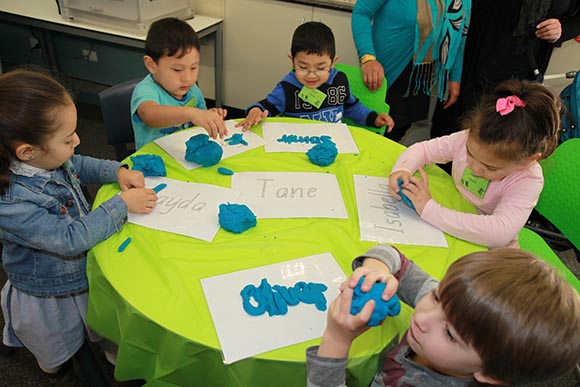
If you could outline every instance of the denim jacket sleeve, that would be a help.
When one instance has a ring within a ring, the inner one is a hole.
[[[84,253],[95,245],[121,229],[126,220],[127,214],[127,206],[119,195],[115,196],[84,216],[77,219],[72,219],[59,211],[62,206],[56,199],[40,201],[36,201],[34,196],[24,199],[0,202],[0,235],[1,239],[32,249],[47,251],[58,255],[74,257]]]
[[[117,161],[99,159],[87,156],[82,156],[76,154],[72,156],[71,160],[75,168],[78,172],[82,184],[88,184],[92,183],[96,184],[117,182],[117,175],[118,169],[123,165]]]

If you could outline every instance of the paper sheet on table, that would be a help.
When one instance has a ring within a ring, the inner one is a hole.
[[[422,220],[416,212],[404,203],[390,196],[388,189],[388,178],[358,175],[353,175],[359,219],[360,231],[360,240],[440,247],[447,247],[448,245],[443,232],[437,228]]]
[[[328,288],[324,293],[328,307],[338,294],[338,287],[347,278],[330,252],[284,262],[202,279],[201,282],[223,353],[224,361],[227,364],[268,351],[313,339],[321,336],[326,325],[326,311],[319,311],[314,304],[300,303],[294,306],[288,306],[288,314],[269,316],[267,312],[259,316],[249,315],[244,309],[240,293],[245,286],[251,284],[258,287],[262,279],[266,278],[269,284],[293,287],[298,281],[324,283]]]
[[[150,214],[129,214],[128,221],[132,223],[159,230],[166,231],[211,242],[220,227],[218,217],[220,203],[236,202],[240,193],[231,189],[213,185],[196,183],[191,183],[160,177],[146,177],[146,187],[153,188],[162,182],[168,185],[158,193],[158,201],[156,206]]]
[[[184,167],[189,170],[201,167],[201,165],[196,163],[185,160],[186,148],[185,142],[191,137],[198,134],[207,134],[206,129],[199,127],[195,127],[191,129],[182,130],[155,140],[154,142],[162,148]],[[228,130],[228,136],[223,139],[219,139],[214,140],[210,138],[210,141],[215,141],[222,147],[223,151],[222,159],[256,148],[264,144],[264,140],[261,137],[250,131],[243,132],[243,138],[249,145],[240,144],[230,145],[225,139],[231,138],[233,134],[242,133],[242,128],[235,128],[235,120],[227,120],[225,123]]]
[[[233,175],[231,181],[232,188],[241,193],[240,200],[250,208],[258,218],[348,218],[342,195],[335,175],[323,173],[291,172],[240,172]]]
[[[321,136],[329,136],[336,145],[339,153],[358,153],[358,148],[346,124],[339,123],[339,124],[328,123],[312,124],[288,123],[280,123],[268,122],[262,124],[262,132],[265,143],[265,152],[306,152],[315,145],[319,141]],[[297,141],[289,143],[286,141]]]

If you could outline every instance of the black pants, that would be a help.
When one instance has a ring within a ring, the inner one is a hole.
[[[412,70],[412,61],[403,71],[399,77],[394,81],[392,85],[387,85],[386,103],[390,106],[390,113],[396,125],[390,133],[385,132],[384,136],[394,141],[400,141],[413,122],[425,119],[428,115],[429,104],[430,96],[423,94],[404,96],[409,88],[409,82]]]

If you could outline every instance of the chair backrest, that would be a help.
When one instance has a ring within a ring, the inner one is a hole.
[[[580,139],[573,138],[560,144],[552,155],[546,159],[541,161],[545,181],[543,190],[536,206],[536,210],[558,228],[570,241],[576,248],[580,249],[580,228],[577,223],[580,218],[580,174],[578,169],[580,165]]]
[[[336,69],[345,73],[348,79],[351,93],[361,101],[364,105],[378,113],[384,112],[389,114],[389,105],[385,102],[387,87],[387,83],[386,79],[383,80],[382,87],[378,90],[372,93],[364,84],[362,74],[360,67],[337,63],[335,66]],[[367,129],[377,133],[384,134],[386,127],[379,128],[363,126]],[[350,125],[361,126],[346,118],[342,121]]]
[[[134,146],[130,145],[134,142],[134,134],[132,126],[130,105],[133,90],[141,79],[133,79],[110,87],[99,93],[100,104],[106,133],[107,142],[115,148],[116,157],[119,162],[135,151]]]
[[[564,264],[540,235],[529,229],[523,228],[518,235],[518,241],[521,249],[528,251],[536,255],[552,265],[557,270],[559,274],[563,276],[577,291],[580,295],[580,281],[576,275]]]

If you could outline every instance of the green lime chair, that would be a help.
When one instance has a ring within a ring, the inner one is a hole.
[[[551,156],[541,162],[545,180],[544,188],[537,204],[536,210],[558,228],[563,235],[578,249],[580,249],[580,228],[578,222],[580,218],[580,174],[577,168],[580,164],[580,138],[575,138],[566,141],[559,145]]]
[[[387,87],[387,83],[386,79],[383,80],[382,87],[378,90],[374,92],[369,91],[364,84],[360,67],[336,63],[335,66],[336,69],[345,73],[349,82],[351,93],[361,101],[364,105],[378,113],[384,112],[388,114],[390,109],[389,105],[385,102]],[[364,128],[382,135],[385,131],[387,127],[375,128],[376,127],[361,126]],[[360,126],[348,118],[344,118],[343,122],[349,125]]]
[[[576,168],[580,163],[580,139],[575,138],[566,141],[559,145],[551,156],[541,162],[545,180],[544,187],[536,207],[537,211],[561,231],[563,235],[570,241],[577,251],[580,249],[580,227],[577,222],[580,217],[580,174]],[[519,243],[521,249],[532,252],[554,266],[567,281],[580,293],[580,281],[561,261],[540,235],[525,227],[519,234]],[[580,386],[580,366],[577,365],[573,373]]]
[[[580,139],[571,139],[560,144],[551,156],[541,162],[545,181],[543,190],[536,206],[536,210],[556,227],[560,230],[563,236],[567,238],[576,249],[580,248],[580,227],[577,222],[580,217],[580,174],[576,168],[580,163]],[[536,254],[555,266],[580,294],[580,281],[560,260],[539,234],[525,227],[519,234],[521,248]]]

